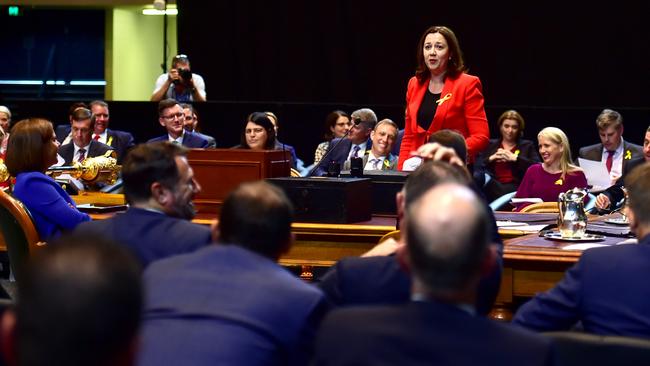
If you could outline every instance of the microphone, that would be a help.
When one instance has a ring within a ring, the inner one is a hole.
[[[327,161],[326,159],[337,146],[345,139],[346,139],[352,129],[357,126],[362,122],[360,118],[356,117],[352,118],[353,126],[349,129],[346,132],[332,147],[331,143],[326,152],[321,159],[318,164],[313,167],[305,177],[311,177],[315,172],[315,171],[319,169],[323,163]]]

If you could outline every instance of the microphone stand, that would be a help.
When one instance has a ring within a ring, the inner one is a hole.
[[[346,132],[337,142],[337,143],[332,146],[330,145],[318,164],[315,165],[309,172],[306,176],[307,177],[311,177],[316,170],[326,161],[326,159],[335,148],[345,139],[346,139],[350,132],[352,128],[354,128],[360,124],[362,119],[358,118],[354,118],[353,121],[353,126],[349,129]]]

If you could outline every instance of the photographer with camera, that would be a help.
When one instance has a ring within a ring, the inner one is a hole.
[[[155,88],[150,101],[158,101],[169,98],[174,99],[179,102],[206,101],[205,83],[203,79],[200,75],[191,72],[190,63],[188,56],[183,54],[179,54],[173,58],[171,68],[167,74],[161,74],[156,81]]]

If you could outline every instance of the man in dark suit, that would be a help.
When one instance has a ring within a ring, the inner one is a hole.
[[[391,170],[393,171],[397,169],[398,156],[391,153],[392,147],[397,136],[398,127],[391,119],[384,119],[376,124],[375,128],[371,131],[370,138],[371,144],[370,148],[366,150],[362,158],[362,164],[363,170],[382,171]],[[350,170],[351,165],[350,160],[346,160],[343,165],[343,170]]]
[[[198,131],[198,126],[199,122],[198,117],[196,111],[192,105],[187,103],[182,103],[181,106],[185,115],[184,120],[184,129],[197,135],[207,140],[208,144],[207,148],[216,148],[217,146],[215,138],[211,136],[203,134]]]
[[[626,178],[626,187],[629,198],[627,214],[631,229],[638,237],[638,244],[621,245],[589,249],[584,252],[577,264],[568,270],[562,280],[552,289],[535,297],[519,309],[513,321],[516,324],[539,331],[567,330],[580,321],[585,331],[596,334],[650,338],[650,285],[646,280],[650,275],[650,163],[644,163],[630,172]]]
[[[209,144],[208,140],[184,129],[184,125],[185,115],[181,106],[175,99],[165,99],[160,101],[158,106],[159,122],[166,130],[168,134],[148,140],[148,142],[165,141],[169,141],[190,148],[207,148]]]
[[[395,254],[384,255],[392,250],[400,247],[403,243],[393,243],[388,242],[379,245],[362,257],[352,257],[341,259],[326,273],[318,284],[333,304],[340,306],[382,304],[400,304],[408,302],[411,280],[408,273],[400,264]],[[396,202],[399,222],[403,222],[405,213],[410,205],[429,189],[442,182],[451,181],[463,184],[470,184],[468,174],[460,168],[441,161],[426,161],[408,177],[401,192],[397,193]],[[484,315],[489,313],[498,292],[501,277],[503,244],[497,230],[494,218],[490,216],[491,226],[491,238],[497,253],[497,264],[492,271],[486,274],[479,284],[476,307],[479,314]]]
[[[243,184],[230,194],[223,204],[217,230],[217,243],[194,253],[167,259],[153,264],[145,271],[144,278],[147,295],[139,366],[168,364],[173,365],[307,365],[312,352],[312,342],[318,325],[327,307],[324,296],[320,290],[301,281],[276,263],[280,256],[289,250],[292,242],[291,225],[293,211],[290,203],[282,191],[266,182],[260,181]]]
[[[58,152],[64,160],[64,165],[70,165],[75,162],[81,162],[87,158],[91,157],[102,156],[108,151],[113,149],[109,146],[94,140],[91,137],[94,127],[94,121],[92,117],[92,113],[89,109],[83,108],[78,108],[71,114],[71,142],[60,146]]]
[[[595,206],[598,210],[599,214],[609,213],[609,212],[620,209],[625,203],[625,192],[622,190],[625,185],[625,177],[620,177],[616,183],[602,192],[596,197]],[[643,148],[643,157],[639,158],[633,159],[627,164],[626,169],[628,171],[632,171],[635,167],[644,163],[645,162],[650,162],[650,125],[645,132]]]
[[[100,238],[81,236],[68,236],[46,246],[31,255],[20,281],[20,295],[15,307],[4,313],[2,331],[3,355],[10,365],[61,365],[74,366],[97,365],[131,365],[135,360],[143,299],[140,267],[128,252],[114,243]]]
[[[322,176],[326,174],[330,163],[335,161],[342,168],[346,162],[352,157],[362,158],[365,154],[366,150],[370,150],[372,143],[369,137],[377,122],[376,114],[370,109],[364,108],[355,111],[350,115],[354,125],[350,128],[348,136],[344,138],[336,138],[330,142],[328,149],[332,149],[325,158],[321,160],[317,166],[313,170],[315,176]]]
[[[109,238],[126,246],[133,251],[144,267],[153,261],[178,254],[191,252],[208,244],[212,241],[210,230],[205,226],[189,222],[195,215],[192,198],[201,189],[186,158],[187,150],[181,146],[166,142],[139,144],[129,152],[122,167],[122,177],[125,197],[130,206],[126,212],[105,220],[92,221],[77,227],[76,231],[90,235]]]
[[[132,148],[135,144],[133,135],[128,132],[110,129],[109,127],[110,117],[108,105],[105,101],[97,100],[90,103],[90,108],[92,112],[94,120],[94,131],[92,136],[93,140],[106,144],[116,151],[117,157],[117,163],[121,164],[128,150]]]
[[[475,315],[476,289],[482,273],[494,265],[496,253],[490,249],[489,221],[486,210],[478,197],[467,187],[454,183],[442,183],[425,193],[408,208],[404,231],[406,246],[399,254],[402,262],[412,273],[411,301],[403,305],[385,306],[348,307],[335,310],[324,320],[317,339],[315,365],[411,365],[416,364],[449,365],[548,365],[551,359],[550,342],[541,336]]]
[[[622,116],[618,112],[608,109],[604,109],[597,118],[596,123],[598,130],[601,143],[580,148],[579,153],[579,157],[584,159],[596,161],[601,161],[609,173],[612,183],[616,182],[620,178],[625,176],[629,171],[629,164],[632,160],[643,157],[643,150],[641,146],[625,141],[622,136],[624,129]]]

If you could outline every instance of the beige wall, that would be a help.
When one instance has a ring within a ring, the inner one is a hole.
[[[161,65],[163,61],[163,16],[147,16],[142,14],[142,6],[120,6],[107,10],[106,28],[105,75],[107,85],[105,98],[109,100],[130,101],[138,101],[149,100],[152,93],[156,78],[162,73]],[[168,16],[167,32],[168,36],[167,63],[168,68],[171,58],[177,53],[176,16]]]

